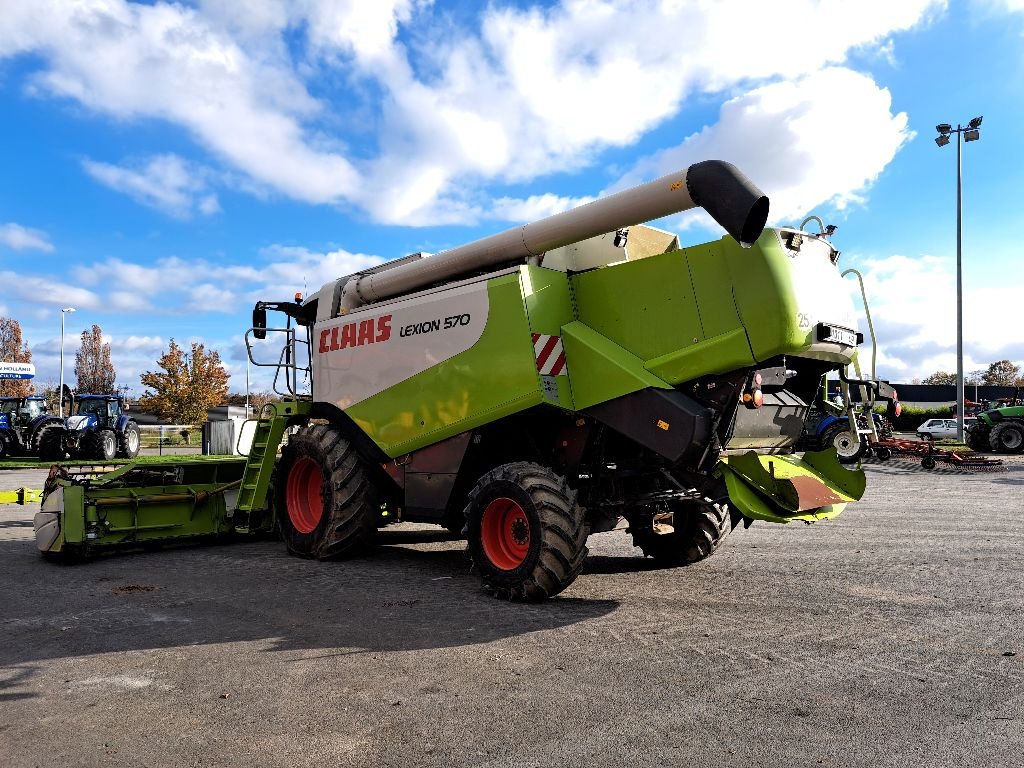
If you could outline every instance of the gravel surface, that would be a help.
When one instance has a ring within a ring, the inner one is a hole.
[[[0,767],[24,766],[654,766],[681,765],[861,766],[1024,766],[1024,537],[1019,520],[1024,507],[1024,461],[1017,457],[1000,473],[925,472],[908,461],[868,466],[868,495],[836,521],[811,526],[758,524],[735,532],[714,557],[692,567],[660,570],[639,556],[622,532],[595,535],[584,573],[562,596],[542,605],[509,604],[484,596],[457,543],[426,526],[389,527],[374,557],[322,564],[288,557],[276,541],[112,556],[74,567],[42,562],[32,542],[31,508],[0,506]],[[28,473],[4,472],[0,488],[40,487],[42,480]]]

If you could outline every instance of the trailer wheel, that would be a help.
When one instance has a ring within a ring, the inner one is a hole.
[[[643,553],[662,565],[675,566],[691,564],[707,558],[716,551],[733,528],[728,502],[703,499],[675,503],[671,518],[671,523],[667,523],[668,515],[656,515],[630,520],[630,531],[635,546],[641,549]]]
[[[118,455],[125,458],[136,458],[140,451],[141,442],[140,437],[140,431],[137,425],[134,421],[130,421],[125,425],[125,429],[118,438]]]
[[[315,425],[303,429],[289,438],[278,467],[275,497],[277,516],[288,551],[297,556],[320,559],[357,554],[371,546],[375,534],[378,506],[374,502],[375,494],[361,457],[336,428],[324,425]]]
[[[513,600],[538,601],[558,594],[573,582],[581,570],[587,553],[585,514],[577,502],[576,495],[563,478],[549,469],[533,463],[518,462],[503,465],[484,475],[470,493],[465,512],[468,552],[473,563],[482,575],[484,587],[496,597]]]
[[[935,459],[931,457],[924,457],[921,462],[922,469],[930,470],[935,469],[936,465]]]
[[[858,436],[856,442],[851,435],[849,429],[840,424],[835,424],[827,430],[822,439],[824,447],[832,447],[836,449],[839,461],[845,464],[854,463],[862,457],[867,447],[867,443]]]
[[[995,426],[990,433],[990,441],[994,451],[1015,454],[1024,450],[1024,426],[1014,422],[1005,422]]]

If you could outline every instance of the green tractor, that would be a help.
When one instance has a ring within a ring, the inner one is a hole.
[[[991,450],[996,452],[1014,454],[1024,452],[1024,401],[1015,396],[992,408],[978,413],[976,422],[968,431],[965,437],[967,445],[974,450],[983,451]]]

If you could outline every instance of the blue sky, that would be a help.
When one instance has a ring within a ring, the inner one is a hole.
[[[419,250],[435,252],[712,157],[735,162],[771,196],[773,222],[790,225],[813,213],[836,225],[842,264],[866,273],[879,340],[879,374],[899,382],[955,367],[955,146],[936,147],[934,125],[984,115],[981,141],[964,146],[965,368],[970,371],[1004,357],[1024,365],[1019,189],[1024,181],[1020,128],[1024,123],[1024,0],[763,2],[755,0],[508,3],[430,2],[423,0],[249,0],[199,0],[193,3],[133,3],[122,0],[0,0],[0,315],[18,318],[35,355],[39,382],[57,379],[61,306],[78,308],[68,319],[68,352],[73,353],[79,331],[97,322],[110,339],[119,382],[139,391],[138,375],[151,367],[169,339],[203,341],[226,358],[235,392],[246,386],[242,337],[254,299],[283,299],[364,266]],[[690,244],[720,236],[714,225],[698,213],[661,221]]]

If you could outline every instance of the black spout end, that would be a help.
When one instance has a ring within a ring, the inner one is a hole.
[[[739,169],[727,162],[712,160],[694,164],[688,168],[686,179],[687,189],[693,201],[702,207],[744,248],[749,248],[758,238],[766,225],[769,209],[769,200]]]

